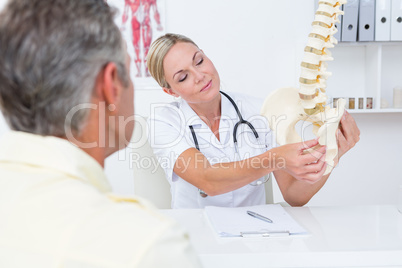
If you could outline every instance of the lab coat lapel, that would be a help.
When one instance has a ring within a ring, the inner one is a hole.
[[[223,153],[228,156],[232,155],[232,151],[227,148],[229,147],[233,147],[233,130],[234,126],[239,120],[238,116],[235,109],[230,101],[223,94],[221,97],[221,117],[219,129],[220,141],[218,140],[207,125],[200,118],[193,110],[185,100],[181,100],[180,107],[186,121],[187,130],[190,136],[190,140],[194,141],[189,127],[191,125],[192,125],[196,134],[197,140],[199,144],[201,152],[207,147],[212,146],[219,150]]]
[[[186,128],[187,134],[188,132],[189,141],[192,141],[194,144],[194,140],[190,130],[189,126],[192,126],[195,132],[195,133],[201,153],[205,147],[210,143],[212,133],[208,126],[201,119],[188,104],[185,100],[181,99],[180,102],[180,108],[183,114],[185,120]],[[196,147],[195,144],[194,147]]]

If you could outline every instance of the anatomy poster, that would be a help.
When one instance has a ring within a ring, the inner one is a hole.
[[[157,38],[165,33],[165,0],[107,0],[108,4],[118,9],[118,12],[115,19],[116,23],[121,30],[124,38],[126,40],[128,52],[131,58],[131,76],[136,89],[160,88],[158,85],[150,75],[146,66],[146,56],[149,50],[151,43]]]

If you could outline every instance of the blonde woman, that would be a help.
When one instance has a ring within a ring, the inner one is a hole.
[[[171,185],[172,199],[172,208],[202,208],[208,205],[231,207],[240,206],[259,205],[265,203],[265,193],[263,185],[268,179],[268,174],[273,173],[285,200],[292,206],[301,206],[307,203],[316,192],[325,184],[329,175],[323,176],[326,166],[325,160],[326,147],[322,147],[309,154],[303,154],[303,150],[318,145],[317,139],[304,142],[275,147],[268,123],[259,113],[260,105],[249,97],[239,94],[221,92],[219,75],[212,62],[202,50],[189,38],[176,34],[166,34],[153,42],[147,57],[148,70],[166,94],[179,98],[175,102],[154,108],[149,121],[151,145]],[[352,148],[359,139],[359,131],[353,118],[346,113],[341,122],[342,128],[338,135],[340,157]]]

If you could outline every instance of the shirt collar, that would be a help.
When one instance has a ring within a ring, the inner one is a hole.
[[[19,163],[54,170],[63,173],[92,185],[102,192],[111,192],[111,187],[107,180],[102,167],[95,159],[68,141],[63,139],[51,136],[43,136],[22,132],[11,131],[3,135],[0,141],[0,162]]]
[[[192,125],[193,126],[205,124],[201,119],[194,111],[185,100],[181,99],[180,98],[179,104],[180,109],[182,112],[185,119],[186,125],[188,126]],[[238,119],[238,116],[235,109],[232,104],[227,97],[222,94],[221,95],[221,112],[222,120],[234,120]]]

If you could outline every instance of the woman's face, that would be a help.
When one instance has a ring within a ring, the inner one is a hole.
[[[163,61],[166,82],[167,81],[171,88],[164,88],[165,92],[176,97],[180,96],[189,103],[201,103],[210,101],[219,95],[220,85],[220,79],[218,73],[210,59],[197,47],[191,43],[179,42],[174,45],[167,53]]]

